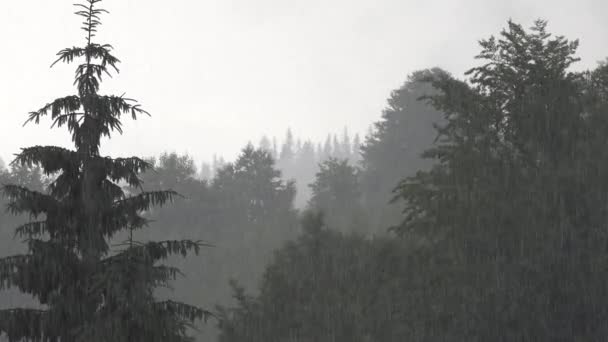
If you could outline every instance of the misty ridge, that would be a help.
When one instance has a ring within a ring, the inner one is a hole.
[[[102,86],[108,74],[120,81],[119,62],[112,45],[96,38],[111,1],[85,0],[74,8],[83,21],[81,44],[58,51],[55,63],[74,66],[74,92],[42,104],[24,103],[24,122],[66,132],[73,146],[44,146],[33,138],[9,161],[0,161],[1,204],[6,210],[0,211],[0,341],[72,342],[83,341],[353,342],[436,341],[604,341],[608,335],[608,107],[608,58],[589,70],[577,70],[579,40],[553,33],[549,20],[520,23],[508,19],[499,32],[482,32],[474,65],[461,77],[435,65],[410,73],[399,87],[387,94],[386,106],[365,136],[350,132],[348,121],[341,132],[332,132],[322,141],[295,136],[289,127],[282,137],[266,136],[245,145],[232,161],[217,155],[205,162],[173,151],[171,146],[153,156],[113,157],[100,153],[104,140],[135,133],[123,127],[126,120],[155,120],[156,114],[132,98],[105,93]],[[158,131],[159,140],[168,132]]]

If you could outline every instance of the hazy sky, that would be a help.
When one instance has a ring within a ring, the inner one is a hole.
[[[353,132],[365,133],[370,125],[379,118],[390,91],[400,86],[411,71],[438,65],[459,76],[475,63],[472,57],[479,51],[477,41],[499,32],[510,17],[528,27],[538,17],[549,20],[549,31],[574,39],[581,38],[579,68],[589,68],[608,55],[608,0],[520,0],[506,1],[484,0],[191,0],[105,0],[101,4],[112,13],[106,16],[97,41],[112,44],[118,57],[123,61],[120,74],[104,83],[102,91],[135,98],[153,115],[133,123],[125,119],[125,134],[105,144],[104,153],[120,156],[134,155],[156,155],[165,150],[190,153],[198,161],[209,160],[215,151],[231,159],[249,139],[257,143],[262,134],[282,138],[287,127],[291,127],[296,135],[322,140],[328,132],[341,132],[345,125]],[[80,20],[72,14],[74,0],[4,1],[0,13],[0,109],[1,121],[0,156],[6,161],[21,147],[46,144],[69,146],[69,139],[64,130],[49,131],[50,122],[45,120],[41,126],[21,126],[28,112],[37,109],[56,97],[72,94],[73,66],[62,65],[49,69],[55,53],[65,47],[83,44],[83,34],[78,29]]]

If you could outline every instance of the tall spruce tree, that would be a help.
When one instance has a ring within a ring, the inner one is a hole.
[[[77,66],[75,78],[76,94],[57,99],[30,114],[27,122],[39,123],[42,117],[49,116],[53,126],[67,128],[75,146],[74,150],[53,146],[36,146],[22,149],[13,162],[14,166],[40,166],[46,175],[55,175],[54,181],[43,191],[36,191],[20,185],[3,185],[2,190],[8,201],[8,210],[14,214],[29,214],[32,220],[16,228],[15,235],[24,238],[27,243],[27,253],[0,259],[0,290],[15,288],[36,298],[41,305],[37,308],[15,308],[0,310],[0,331],[11,341],[188,341],[187,328],[193,321],[208,317],[209,311],[173,301],[158,301],[154,295],[154,288],[166,285],[179,274],[179,269],[157,264],[170,255],[199,251],[204,244],[190,240],[178,241],[138,242],[133,237],[136,230],[146,227],[149,223],[140,213],[152,206],[171,202],[178,194],[172,190],[145,192],[137,174],[151,168],[150,164],[139,158],[113,158],[100,156],[100,141],[114,132],[122,133],[121,118],[129,114],[134,119],[146,113],[135,101],[121,96],[101,95],[99,89],[103,74],[110,75],[111,70],[118,72],[118,59],[114,56],[110,45],[94,43],[93,39],[101,23],[100,16],[108,11],[97,7],[100,0],[86,0],[85,4],[77,4],[76,14],[84,18],[85,46],[68,48],[59,52],[57,62],[71,63],[79,59],[84,61]],[[129,238],[124,244],[112,245],[112,238],[121,233]],[[120,183],[126,183],[141,192],[128,195],[121,188]]]

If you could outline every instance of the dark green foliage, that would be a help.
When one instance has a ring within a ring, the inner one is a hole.
[[[28,122],[38,123],[43,116],[50,116],[54,126],[68,128],[76,150],[50,146],[39,146],[22,149],[13,162],[14,169],[39,167],[44,174],[53,178],[46,188],[31,189],[32,180],[3,185],[2,190],[8,201],[8,210],[14,214],[27,214],[33,221],[19,227],[16,232],[27,240],[27,253],[0,259],[0,289],[16,288],[39,301],[39,309],[0,309],[0,331],[11,341],[188,341],[187,328],[193,321],[207,317],[209,313],[196,307],[172,301],[156,301],[153,292],[154,288],[176,278],[177,270],[157,264],[172,254],[185,255],[189,252],[197,253],[204,244],[192,241],[137,242],[133,238],[134,231],[146,227],[149,221],[140,214],[153,206],[166,204],[179,195],[172,190],[163,190],[127,195],[119,185],[124,182],[134,188],[144,189],[138,174],[151,168],[150,164],[136,157],[115,159],[98,155],[101,138],[110,136],[113,131],[121,132],[121,118],[128,113],[134,119],[145,112],[132,99],[98,94],[102,74],[109,74],[108,67],[117,70],[118,59],[113,56],[109,45],[98,45],[91,41],[100,23],[98,16],[106,11],[95,7],[102,0],[88,0],[85,5],[79,4],[77,14],[85,18],[83,29],[87,32],[86,47],[65,49],[58,53],[58,62],[71,63],[80,58],[85,60],[76,68],[75,83],[77,94],[55,100],[29,115]],[[130,235],[126,243],[112,247],[111,238],[121,231]]]
[[[316,175],[316,179],[310,186],[312,193],[308,206],[312,210],[324,213],[327,224],[330,228],[342,231],[351,231],[356,228],[363,228],[367,229],[363,207],[361,201],[361,188],[359,182],[359,171],[354,167],[348,164],[348,160],[340,160],[331,158],[319,165],[320,170]]]
[[[577,73],[569,71],[578,43],[547,34],[545,21],[537,21],[530,32],[511,22],[501,36],[481,41],[483,65],[470,70],[471,83],[462,82],[445,75],[431,80],[441,94],[430,98],[433,104],[446,114],[447,123],[440,129],[440,142],[424,155],[436,161],[435,167],[402,181],[396,194],[405,201],[404,221],[394,230],[406,239],[421,242],[420,253],[427,256],[428,283],[436,279],[430,290],[437,312],[424,323],[429,327],[424,336],[437,340],[520,341],[602,341],[608,332],[608,295],[604,270],[608,265],[604,256],[608,238],[604,228],[608,218],[606,207],[608,190],[607,117],[606,68],[601,66],[593,72]]]

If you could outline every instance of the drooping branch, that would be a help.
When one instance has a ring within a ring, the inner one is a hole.
[[[167,312],[174,315],[183,320],[190,322],[194,322],[198,320],[202,320],[207,321],[209,318],[214,316],[212,312],[190,305],[184,303],[168,300],[166,301],[156,302],[154,305],[155,309],[161,312]]]
[[[113,236],[117,232],[126,229],[134,230],[142,228],[148,226],[151,221],[135,213],[129,212],[124,212],[110,211],[101,219],[104,234],[109,237]]]
[[[5,289],[11,287],[15,287],[24,292],[32,295],[38,298],[41,303],[46,303],[49,297],[52,293],[47,290],[50,288],[57,288],[60,284],[64,283],[63,279],[73,275],[73,266],[77,264],[77,257],[73,252],[65,250],[61,244],[35,239],[28,239],[30,254],[18,255],[2,258],[0,258],[0,289]]]
[[[141,182],[138,176],[141,173],[153,168],[153,165],[137,157],[123,158],[116,158],[114,159],[107,157],[104,159],[108,176],[112,181],[118,182],[123,180],[133,187],[139,187]]]
[[[179,268],[163,265],[151,266],[148,261],[131,258],[131,255],[123,254],[103,260],[98,271],[91,279],[91,284],[87,290],[87,295],[93,295],[97,293],[104,293],[106,297],[111,296],[119,284],[124,283],[126,279],[135,278],[144,283],[149,284],[155,287],[169,287],[169,282],[177,279],[178,276],[184,276]],[[116,296],[121,294],[113,294]]]
[[[153,206],[161,206],[168,202],[172,202],[177,197],[182,197],[176,191],[169,190],[145,192],[126,198],[115,203],[112,209],[116,212],[135,212],[148,211]]]
[[[146,111],[142,109],[140,105],[136,103],[135,99],[125,98],[122,96],[101,96],[97,95],[90,99],[90,104],[92,108],[96,108],[96,113],[99,115],[108,115],[114,117],[119,118],[124,114],[130,114],[133,120],[137,119],[138,115],[144,114],[149,116],[150,114]]]
[[[41,117],[47,115],[50,111],[51,115],[51,119],[55,120],[59,115],[64,114],[74,114],[74,112],[81,108],[82,103],[78,95],[72,95],[63,98],[59,98],[48,104],[36,111],[30,112],[29,116],[24,125],[32,121],[37,124],[39,123]]]
[[[0,310],[0,334],[5,333],[10,341],[52,341],[56,339],[53,333],[49,312],[44,310],[28,309],[9,309],[5,310]]]
[[[17,154],[16,157],[11,164],[31,167],[31,166],[36,165],[40,166],[47,175],[60,171],[70,171],[78,168],[79,161],[80,159],[78,153],[61,147],[53,146],[34,146],[27,148],[23,148],[21,153]]]
[[[111,54],[112,46],[108,44],[101,45],[97,44],[89,44],[86,48],[77,47],[67,48],[57,52],[58,58],[51,66],[52,68],[57,62],[62,62],[67,64],[72,63],[74,59],[85,56],[89,56],[92,58],[100,60],[100,65],[105,68],[108,65],[112,67],[116,72],[120,72],[116,65],[121,61]]]
[[[19,226],[15,230],[14,237],[31,238],[37,236],[41,236],[47,232],[47,221],[32,221]]]
[[[157,261],[166,259],[172,255],[180,255],[185,257],[190,253],[199,254],[202,247],[211,247],[212,245],[200,241],[182,240],[168,240],[166,241],[153,241],[142,244],[140,243],[134,242],[132,247],[128,248],[111,258],[120,258],[129,257],[152,263]]]
[[[44,213],[48,213],[55,210],[60,206],[57,200],[50,196],[37,191],[33,191],[21,186],[13,185],[4,185],[1,190],[8,199],[9,201],[7,207],[11,213],[16,214],[28,213],[34,217]]]
[[[11,287],[16,285],[15,280],[16,274],[20,266],[25,265],[30,260],[31,256],[25,255],[16,255],[14,256],[0,258],[0,289],[7,289]]]

